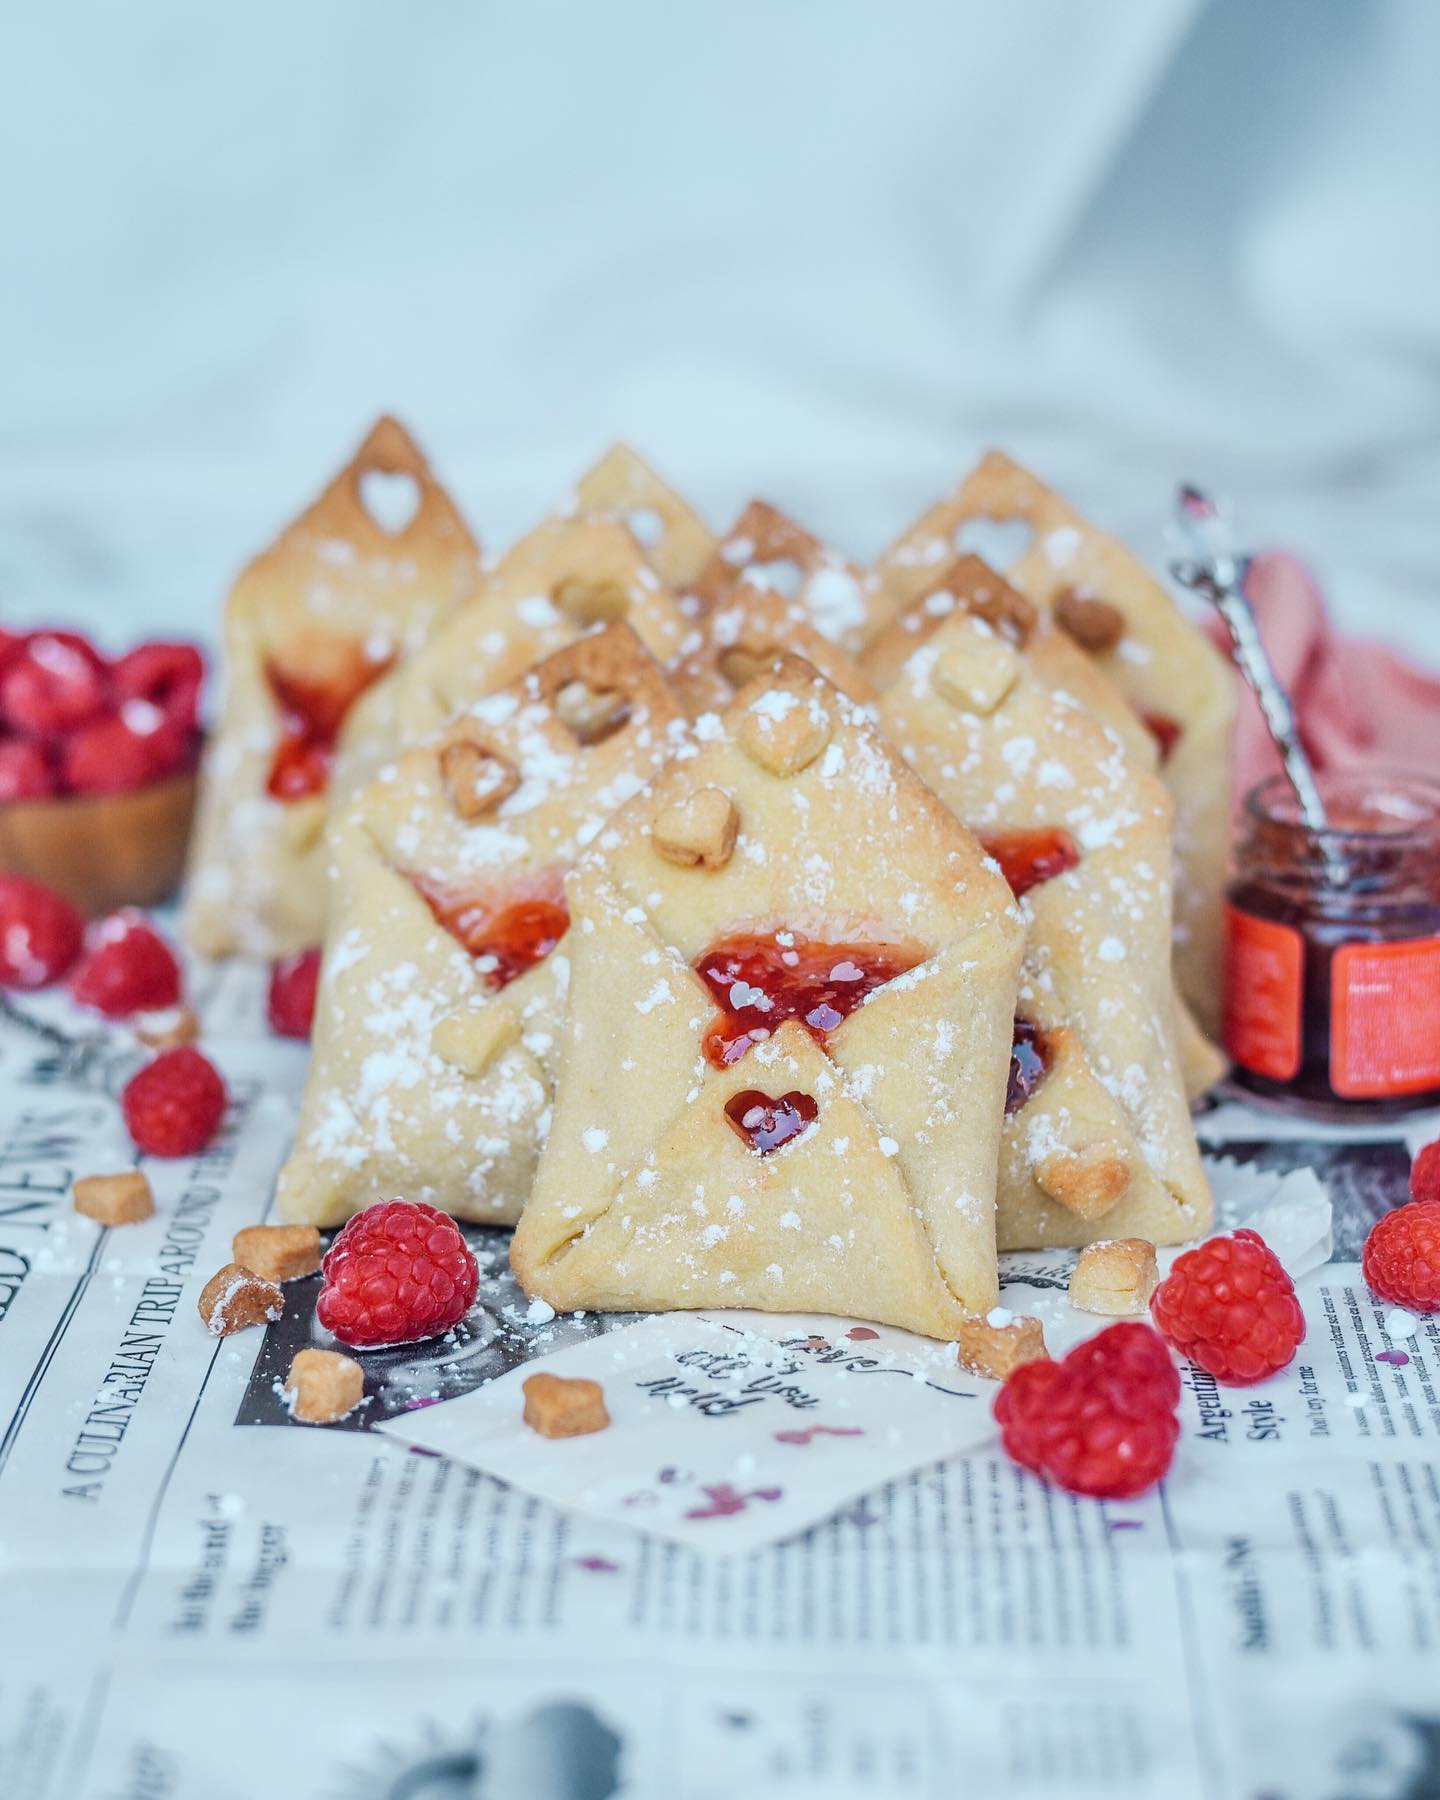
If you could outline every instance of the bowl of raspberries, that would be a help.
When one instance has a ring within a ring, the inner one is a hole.
[[[180,879],[194,806],[196,774],[202,738],[198,720],[205,665],[199,649],[185,642],[151,642],[109,659],[80,633],[46,629],[23,633],[0,628],[0,871],[45,882],[92,916],[126,904],[151,905],[171,894]]]

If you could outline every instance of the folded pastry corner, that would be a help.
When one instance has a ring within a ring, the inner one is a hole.
[[[331,764],[361,695],[423,642],[439,620],[472,591],[479,577],[479,549],[468,528],[402,424],[384,416],[330,486],[238,577],[224,611],[224,705],[206,752],[183,918],[185,937],[200,953],[277,955],[316,943],[321,935],[324,898],[322,839]]]
[[[1160,1244],[1183,1241],[1206,1229],[1212,1207],[1189,1114],[1171,958],[1171,799],[1154,775],[1130,762],[1119,740],[1070,695],[1052,688],[1031,658],[1048,627],[999,576],[972,558],[948,577],[952,591],[977,603],[925,615],[922,627],[896,622],[909,655],[880,703],[881,726],[940,796],[992,852],[1018,900],[1026,922],[1026,946],[1014,1032],[997,1204],[997,1239],[1002,1249],[1084,1244],[1098,1237],[1139,1236]]]
[[[716,542],[714,534],[695,509],[628,445],[616,442],[579,480],[576,490],[574,512],[581,517],[616,520],[630,531],[662,579],[681,594],[694,582],[713,554]]]
[[[466,606],[459,609],[419,652],[363,697],[334,773],[334,800],[341,805],[401,749],[437,732],[462,706],[511,682],[540,659],[606,624],[624,620],[660,663],[673,659],[691,626],[631,532],[615,519],[547,518],[509,550]]]
[[[807,626],[817,638],[853,656],[871,636],[877,602],[883,597],[877,578],[862,570],[766,501],[753,499],[712,554],[691,590],[703,614],[722,608],[740,583],[771,594],[782,604],[776,615]],[[798,643],[791,648],[803,654]]]
[[[550,1104],[570,923],[562,887],[566,869],[671,753],[684,724],[661,672],[626,624],[618,622],[555,652],[510,685],[479,700],[433,738],[402,755],[336,814],[329,833],[332,903],[295,1151],[280,1175],[278,1208],[285,1219],[327,1226],[386,1196],[401,1192],[468,1219],[511,1224],[527,1196]]]
[[[562,1309],[743,1307],[836,1312],[952,1339],[995,1304],[994,1187],[1022,935],[1009,891],[976,842],[896,754],[861,708],[795,657],[744,685],[724,714],[701,716],[692,752],[682,752],[612,822],[568,882],[570,986],[551,1130],[511,1254],[524,1290]]]
[[[1221,654],[1124,544],[1087,521],[1029,471],[1000,452],[990,451],[957,489],[902,534],[876,565],[894,615],[922,597],[937,572],[967,551],[983,556],[1105,671],[1154,739],[1162,779],[1174,797],[1177,874],[1175,907],[1176,966],[1182,990],[1206,1030],[1218,1027],[1222,900],[1227,868],[1232,730],[1237,701],[1234,678]]]
[[[724,709],[740,689],[787,655],[802,657],[834,686],[861,704],[872,704],[876,693],[855,659],[820,633],[801,601],[747,572],[712,606],[702,611],[669,672],[682,703],[692,716]]]

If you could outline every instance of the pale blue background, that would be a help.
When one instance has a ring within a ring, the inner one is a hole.
[[[384,4],[360,0],[217,8],[186,0],[69,4],[10,9],[0,64],[0,614],[94,623],[111,642],[158,629],[210,630],[228,576],[321,482],[381,406],[407,417],[492,548],[524,529],[612,435],[630,436],[722,523],[753,490],[775,499],[866,556],[993,440],[1007,443],[1156,555],[1173,480],[1192,475],[1229,491],[1254,539],[1291,544],[1320,567],[1346,620],[1399,642],[1436,644],[1440,600],[1440,6],[1418,0],[1016,0],[1001,5],[742,0],[721,6]]]

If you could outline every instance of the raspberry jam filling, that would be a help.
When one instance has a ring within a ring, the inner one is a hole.
[[[1053,1053],[1047,1034],[1032,1022],[1017,1017],[1015,1021],[1005,1107],[1006,1116],[1017,1111],[1029,1100],[1048,1074],[1053,1058]]]
[[[1076,867],[1081,859],[1079,848],[1069,833],[1059,828],[1046,828],[981,837],[982,847],[1000,865],[1002,873],[1017,899],[1035,887]]]
[[[924,952],[902,945],[812,942],[786,930],[771,934],[744,934],[721,940],[701,956],[694,965],[721,1012],[702,1040],[705,1054],[714,1067],[734,1065],[754,1044],[764,1041],[786,1020],[799,1018],[820,1042],[876,990],[921,962]]]
[[[498,992],[549,956],[569,928],[569,917],[558,876],[539,884],[524,896],[498,899],[494,894],[466,894],[414,874],[410,878],[440,924],[476,959],[492,991]]]
[[[737,1092],[727,1103],[724,1111],[732,1126],[751,1148],[764,1155],[778,1149],[801,1133],[816,1118],[818,1110],[815,1100],[804,1092],[792,1090],[775,1100],[756,1088]]]
[[[1182,734],[1182,726],[1173,718],[1157,712],[1144,712],[1140,717],[1156,743],[1159,751],[1159,759],[1162,765],[1169,760]]]
[[[336,667],[325,679],[312,680],[283,669],[272,660],[266,663],[266,678],[281,714],[281,740],[273,757],[266,790],[274,797],[288,802],[325,792],[336,742],[342,722],[359,696],[388,670],[394,658],[371,659],[358,644],[349,657],[336,656]]]

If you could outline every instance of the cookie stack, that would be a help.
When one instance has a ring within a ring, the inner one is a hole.
[[[325,1227],[398,1192],[469,1219],[516,1226],[511,1259],[526,1291],[558,1308],[651,1309],[730,1306],[841,1313],[961,1341],[996,1305],[996,1249],[1122,1239],[1175,1244],[1206,1230],[1211,1208],[1186,1103],[1220,1070],[1204,1032],[1215,998],[1232,690],[1223,662],[1134,558],[1006,457],[993,454],[865,571],[760,501],[721,539],[633,451],[616,447],[582,479],[575,501],[483,571],[471,536],[401,428],[386,420],[324,499],[241,579],[230,606],[231,697],[211,747],[188,913],[197,948],[278,954],[324,936],[310,1078],[279,1198],[284,1217]],[[397,536],[348,529],[374,460],[413,477],[422,501]]]

